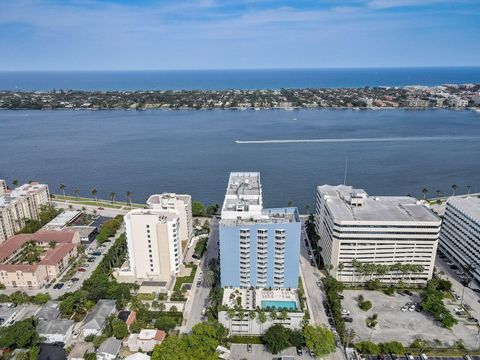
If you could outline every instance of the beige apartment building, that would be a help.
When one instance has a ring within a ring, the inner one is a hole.
[[[400,196],[369,196],[364,190],[342,185],[334,186],[324,185],[317,188],[315,223],[317,233],[320,237],[319,244],[325,266],[331,266],[333,275],[342,282],[362,282],[376,277],[385,283],[395,283],[401,280],[408,283],[423,284],[432,277],[441,224],[441,219],[422,202],[412,197]],[[382,265],[382,271],[372,270],[372,264]],[[423,271],[413,271],[412,265],[420,265]]]
[[[49,190],[47,185],[34,182],[22,185],[12,190],[7,188],[5,180],[0,180],[0,244],[4,242],[10,237],[20,230],[25,224],[26,219],[39,219],[40,206],[50,202],[50,197]]]
[[[179,233],[181,242],[187,241],[188,242],[191,240],[193,232],[192,215],[192,201],[190,195],[170,193],[159,194],[151,195],[147,201],[147,205],[152,209],[168,211],[174,211],[178,213],[180,224],[180,229]]]
[[[179,273],[183,258],[180,237],[180,217],[176,211],[168,211],[156,209],[137,209],[131,211],[124,217],[125,221],[128,251],[128,262],[115,274],[119,280],[141,282],[145,281],[156,282],[168,283]]]
[[[67,230],[61,231],[42,231],[32,234],[21,234],[13,236],[0,245],[0,282],[10,289],[20,288],[23,289],[37,289],[54,279],[59,277],[68,267],[70,259],[76,257],[77,253],[77,247],[80,242],[79,232]],[[27,257],[33,244],[34,245],[38,260],[33,261]]]

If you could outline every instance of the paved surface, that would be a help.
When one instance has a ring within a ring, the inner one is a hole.
[[[87,213],[93,213],[94,209],[98,215],[108,217],[114,217],[118,215],[124,215],[131,209],[117,209],[104,207],[103,210],[99,209],[103,206],[100,203],[98,206],[86,205],[71,203],[67,201],[52,200],[52,202],[56,207],[65,209],[69,209],[70,204],[74,210],[80,210],[85,207]]]
[[[474,348],[477,337],[477,328],[473,323],[467,324],[464,318],[458,318],[459,323],[450,330],[444,328],[428,314],[424,312],[408,311],[402,313],[401,308],[408,302],[415,303],[421,301],[418,293],[413,296],[402,296],[398,294],[391,296],[386,295],[378,291],[356,290],[344,290],[343,294],[345,298],[342,302],[342,307],[350,312],[353,319],[353,323],[346,323],[347,328],[353,328],[357,335],[354,341],[370,340],[376,343],[397,340],[408,346],[417,338],[432,341],[436,339],[440,340],[443,344],[447,343],[451,345],[458,340],[463,340],[467,348]],[[361,293],[366,300],[371,300],[373,307],[368,311],[363,311],[359,309],[356,299]],[[378,325],[373,329],[366,327],[366,319],[374,314],[378,314]],[[446,301],[447,307],[452,311],[455,306]]]
[[[445,356],[445,357],[432,356],[428,356],[428,360],[459,360],[464,358],[460,356],[456,357]],[[368,360],[378,360],[377,356],[367,355],[364,357]],[[480,360],[480,356],[474,356],[470,355],[470,357],[474,360]],[[415,354],[411,354],[414,356],[415,360],[421,360],[421,356],[415,356]],[[398,360],[406,360],[406,356],[399,356]],[[385,359],[390,360],[389,356]]]
[[[181,332],[190,333],[193,326],[198,323],[202,322],[205,318],[202,314],[202,310],[208,305],[208,297],[210,292],[210,288],[202,284],[201,286],[197,287],[197,280],[201,272],[205,272],[207,269],[209,260],[218,256],[218,241],[219,237],[218,220],[214,217],[211,222],[210,235],[207,245],[207,249],[197,269],[197,272],[192,287],[191,295],[187,301],[185,307],[185,312],[186,324],[181,328]]]
[[[40,305],[31,304],[27,304],[19,305],[13,308],[8,308],[4,302],[0,308],[0,317],[7,321],[2,326],[7,326],[11,325],[16,322],[32,317],[40,307]]]
[[[295,347],[291,347],[285,350],[278,354],[273,355],[265,349],[265,345],[260,345],[252,344],[252,352],[248,353],[246,344],[232,344],[230,349],[231,351],[231,355],[230,359],[233,360],[249,359],[256,360],[269,360],[281,358],[281,357],[286,355],[293,356],[294,359],[317,359],[317,358],[310,356],[305,348],[303,348],[303,356],[297,356],[296,349]]]
[[[327,317],[323,305],[323,301],[326,300],[326,295],[323,290],[323,287],[319,287],[317,283],[323,276],[316,265],[310,265],[310,257],[308,254],[308,250],[310,248],[310,242],[307,236],[304,228],[304,224],[302,224],[301,256],[300,257],[300,271],[307,301],[307,305],[309,309],[312,324],[323,325],[329,327]],[[343,360],[344,358],[343,350],[337,347],[336,352],[324,358],[326,359],[335,360]],[[336,340],[339,341],[338,335]]]

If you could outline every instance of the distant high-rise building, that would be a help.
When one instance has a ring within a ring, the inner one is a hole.
[[[25,221],[29,219],[39,219],[40,206],[50,202],[50,197],[49,190],[47,185],[34,182],[22,185],[12,190],[7,189],[6,182],[0,179],[0,244],[8,238],[12,236],[17,232],[25,225]]]
[[[128,269],[122,269],[120,275],[123,276],[129,276],[140,281],[146,280],[155,281],[169,281],[173,276],[178,274],[183,259],[182,250],[179,232],[180,226],[180,218],[176,211],[168,211],[156,209],[137,209],[131,211],[124,217],[125,221],[128,252]]]
[[[170,193],[159,194],[151,195],[147,201],[147,205],[152,209],[155,209],[167,211],[175,211],[179,214],[180,228],[180,241],[190,241],[193,233],[192,216],[192,201],[190,195]]]
[[[262,191],[260,181],[260,172],[231,172],[222,210],[219,232],[221,287],[251,287],[298,288],[301,224],[297,208],[281,208],[263,209]]]
[[[445,215],[440,235],[440,249],[451,259],[463,268],[472,270],[470,272],[474,279],[480,282],[480,199],[475,197],[460,198],[456,197],[452,197],[447,200]]]
[[[321,253],[326,266],[331,268],[331,272],[338,280],[346,282],[359,282],[378,277],[381,281],[393,283],[401,280],[414,283],[424,283],[432,277],[440,229],[441,221],[426,205],[412,197],[370,197],[364,190],[342,185],[336,186],[325,185],[317,187],[315,226],[320,239],[318,244],[322,249]],[[423,269],[419,271],[410,265],[421,265]],[[372,267],[372,265],[388,265],[388,273],[385,267]],[[362,267],[364,273],[357,267]]]

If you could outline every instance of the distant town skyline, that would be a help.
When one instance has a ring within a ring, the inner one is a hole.
[[[480,2],[471,0],[326,0],[322,1],[290,0],[191,0],[179,1],[91,0],[87,1],[73,0],[19,0],[14,2],[0,1],[0,45],[3,55],[0,59],[0,70],[104,70],[247,69],[373,67],[480,66],[480,49],[474,44],[480,33]]]

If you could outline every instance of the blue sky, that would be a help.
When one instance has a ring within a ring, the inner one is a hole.
[[[480,0],[291,0],[167,0],[163,1],[103,0],[13,0],[0,0],[0,70],[82,70],[187,69],[292,68],[365,67],[450,66],[480,66]]]

